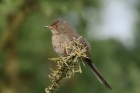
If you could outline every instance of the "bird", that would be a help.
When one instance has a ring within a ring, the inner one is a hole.
[[[85,52],[88,58],[84,58],[84,60],[90,68],[99,81],[107,87],[105,88],[112,90],[110,86],[107,81],[106,81],[102,75],[96,67],[92,61],[90,52],[90,48],[91,50],[89,42],[83,37],[74,31],[71,25],[66,21],[62,18],[58,18],[54,20],[50,25],[46,26],[43,27],[45,28],[49,28],[51,30],[52,36],[52,43],[54,50],[59,56],[63,56],[64,57],[69,55],[67,54],[69,54],[73,51],[69,50],[67,53],[64,47],[62,47],[62,44],[66,43],[67,45],[67,46],[71,47],[73,46],[71,42],[73,39],[74,38],[78,39],[79,38],[80,38],[79,42],[83,44],[87,47],[86,50],[86,52]]]

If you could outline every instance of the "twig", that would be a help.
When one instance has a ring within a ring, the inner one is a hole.
[[[80,62],[81,64],[81,60],[83,64],[85,67],[84,61],[83,63],[82,58],[87,57],[85,53],[86,51],[86,49],[87,47],[80,43],[79,40],[81,37],[77,39],[73,38],[72,42],[73,44],[72,52],[68,55],[70,56],[65,57],[51,58],[48,59],[55,61],[57,64],[58,69],[57,71],[53,71],[51,68],[52,72],[50,76],[49,74],[50,82],[51,80],[51,85],[50,85],[45,89],[46,93],[55,93],[58,88],[60,83],[63,78],[72,78],[70,77],[74,76],[75,73],[78,72],[82,73]],[[66,44],[62,45],[66,50],[67,52],[67,48],[68,49],[70,48],[66,46],[68,45],[65,43]]]

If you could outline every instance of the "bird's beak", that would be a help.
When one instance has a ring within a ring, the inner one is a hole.
[[[49,24],[49,26],[44,26],[44,28],[48,28],[48,29],[52,30],[52,28]]]
[[[44,26],[44,28],[49,28],[51,26]]]

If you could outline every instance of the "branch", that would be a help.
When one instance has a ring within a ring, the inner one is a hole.
[[[50,82],[51,80],[51,85],[49,86],[45,89],[46,93],[55,93],[59,86],[59,84],[63,78],[72,78],[70,77],[75,76],[73,75],[77,72],[83,73],[82,72],[80,64],[82,60],[82,58],[87,58],[86,53],[85,55],[86,50],[87,46],[86,48],[83,44],[80,44],[78,38],[77,41],[74,37],[72,42],[74,46],[73,45],[72,52],[68,55],[70,56],[65,57],[51,58],[49,59],[55,61],[57,64],[58,69],[57,71],[53,71],[51,68],[52,72],[50,76],[49,74]],[[63,44],[63,46],[67,52],[67,48],[68,49],[70,48],[65,44]],[[82,62],[84,66],[85,66],[84,63],[85,62]]]

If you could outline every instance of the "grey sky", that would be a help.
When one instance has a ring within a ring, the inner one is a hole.
[[[135,42],[134,31],[135,27],[134,27],[137,17],[137,11],[135,11],[134,6],[135,3],[133,1],[129,0],[102,0],[102,8],[99,14],[100,18],[101,18],[101,22],[100,22],[94,26],[90,25],[92,24],[92,20],[93,21],[96,19],[91,20],[92,15],[91,17],[90,15],[89,24],[91,24],[88,26],[90,33],[89,31],[89,35],[95,35],[93,36],[97,39],[101,39],[102,40],[112,38],[116,39],[120,41],[124,44],[124,46],[128,47],[132,47],[133,46]],[[94,16],[95,16],[95,14],[91,14]],[[95,24],[94,21],[93,24]]]

